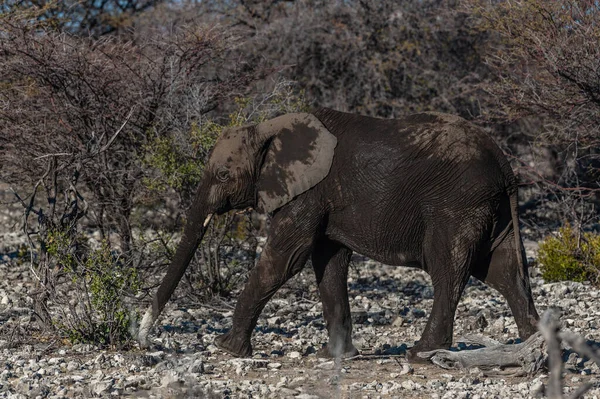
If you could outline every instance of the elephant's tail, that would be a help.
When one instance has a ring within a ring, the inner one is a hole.
[[[517,190],[515,189],[514,191],[509,193],[510,199],[510,208],[513,226],[513,233],[515,244],[516,255],[518,263],[519,263],[518,268],[519,275],[523,281],[528,281],[527,268],[527,262],[523,245],[520,233],[518,211],[518,199]]]
[[[527,269],[527,262],[524,249],[522,242],[519,225],[518,198],[518,181],[509,162],[500,148],[496,147],[497,159],[500,165],[501,170],[505,177],[504,188],[509,197],[509,203],[514,233],[513,233],[516,255],[518,263],[518,269],[519,277],[525,282],[529,281]]]

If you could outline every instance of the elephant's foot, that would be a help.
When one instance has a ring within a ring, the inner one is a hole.
[[[418,353],[422,352],[426,352],[438,349],[448,349],[451,345],[428,345],[417,343],[411,348],[406,352],[406,358],[410,363],[429,364],[432,362],[427,358],[418,357]]]
[[[220,336],[215,339],[214,344],[219,348],[232,355],[236,357],[248,357],[252,355],[252,347],[249,338],[244,337],[240,337],[240,335],[235,335],[230,331]]]
[[[520,337],[522,341],[525,341],[533,335],[537,333],[538,331],[539,316],[537,314],[534,308],[534,314],[528,315],[524,321],[516,320],[519,333],[519,337]]]
[[[328,344],[323,347],[317,351],[316,356],[320,358],[335,358],[339,357],[343,359],[351,358],[355,356],[359,355],[359,351],[350,343],[341,348],[332,348],[332,346]]]
[[[410,348],[406,353],[406,358],[410,364],[427,364],[431,363],[428,358],[423,358],[416,355],[420,352],[426,352],[426,350]]]

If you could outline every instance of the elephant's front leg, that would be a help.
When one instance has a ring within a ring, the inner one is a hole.
[[[304,223],[293,227],[294,219],[298,224],[298,219],[278,215],[272,222],[270,234],[260,259],[252,271],[244,289],[238,299],[234,313],[232,327],[230,331],[215,340],[215,344],[220,348],[237,357],[246,357],[252,355],[251,335],[257,323],[258,318],[265,305],[280,287],[304,267],[312,250],[313,236],[314,232]]]
[[[312,257],[312,262],[316,277],[323,306],[323,312],[329,336],[329,343],[319,351],[318,355],[322,357],[341,357],[345,358],[354,356],[359,353],[352,343],[352,325],[350,307],[348,298],[347,283],[348,268],[352,252],[350,249],[327,239],[321,239],[315,245]]]

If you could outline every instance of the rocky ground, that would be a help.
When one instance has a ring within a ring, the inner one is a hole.
[[[432,305],[433,293],[428,276],[419,270],[386,266],[356,257],[349,282],[354,324],[354,343],[363,352],[360,358],[338,362],[317,358],[315,353],[327,339],[313,273],[309,267],[282,289],[267,306],[253,336],[254,356],[250,359],[235,359],[213,346],[213,339],[230,327],[234,301],[214,301],[209,304],[170,303],[153,332],[155,347],[150,350],[107,351],[88,345],[71,345],[54,337],[27,335],[31,319],[31,301],[27,295],[34,280],[26,264],[16,262],[16,249],[24,238],[6,228],[0,234],[0,329],[0,396],[17,398],[114,397],[122,396],[156,398],[212,397],[251,398],[518,398],[539,397],[548,375],[542,373],[526,377],[489,376],[484,370],[448,371],[433,365],[408,364],[405,359],[406,349],[412,346],[424,327]],[[599,341],[600,291],[588,285],[572,282],[545,284],[534,269],[532,284],[539,313],[551,306],[561,309],[564,326],[594,342]],[[467,334],[480,334],[504,342],[512,342],[517,336],[516,326],[504,299],[496,292],[476,281],[471,281],[460,303],[456,317],[455,335],[457,348],[468,350],[459,338]],[[564,356],[566,364],[565,383],[569,392],[584,382],[592,382],[595,386],[585,397],[600,398],[600,371],[595,364],[567,350]],[[535,243],[527,242],[528,256],[535,257]],[[15,221],[5,218],[0,223],[5,228]]]

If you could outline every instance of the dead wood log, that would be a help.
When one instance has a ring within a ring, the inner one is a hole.
[[[586,356],[600,366],[600,354],[581,336],[568,331],[560,331],[558,318],[552,309],[548,309],[543,315],[538,326],[539,332],[530,337],[527,341],[517,344],[502,344],[489,338],[481,337],[469,337],[465,341],[485,346],[479,349],[458,351],[438,350],[417,353],[419,357],[430,359],[434,364],[445,369],[467,369],[476,367],[485,370],[511,368],[517,368],[510,375],[531,375],[547,367],[549,374],[548,382],[545,391],[549,399],[563,399],[563,365],[561,344],[570,348],[582,356]],[[569,397],[573,399],[581,398],[593,385],[586,383],[578,387]]]
[[[483,370],[497,368],[518,367],[514,374],[530,374],[534,373],[543,367],[546,359],[545,342],[540,332],[538,332],[524,342],[517,344],[505,345],[489,339],[482,339],[479,337],[469,337],[467,341],[487,346],[479,349],[459,351],[439,350],[418,353],[419,357],[428,359],[440,367],[447,369],[465,369],[477,367]]]

